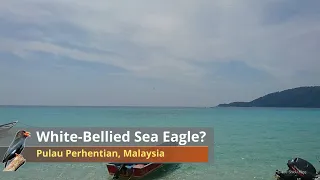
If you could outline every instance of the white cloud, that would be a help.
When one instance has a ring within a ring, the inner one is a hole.
[[[110,64],[126,69],[139,77],[148,77],[161,78],[169,80],[193,81],[199,84],[204,83],[203,79],[207,77],[208,69],[202,66],[194,66],[199,62],[223,62],[235,60],[240,60],[255,68],[268,72],[280,80],[287,81],[300,71],[320,72],[319,50],[320,30],[319,14],[311,14],[303,11],[299,12],[299,7],[295,7],[297,11],[294,17],[274,23],[269,23],[266,19],[278,18],[270,8],[280,6],[288,1],[271,0],[267,1],[245,0],[247,1],[231,0],[211,1],[207,0],[199,1],[121,1],[110,2],[97,0],[90,1],[82,0],[61,0],[51,1],[35,0],[21,1],[14,0],[10,1],[2,1],[0,8],[0,18],[4,18],[13,22],[30,24],[45,27],[53,23],[60,23],[71,24],[87,32],[87,41],[81,43],[75,39],[65,39],[65,42],[75,45],[106,51],[111,51],[116,54],[105,53],[85,52],[69,47],[65,47],[47,40],[53,37],[48,36],[39,41],[20,41],[8,39],[0,41],[0,50],[15,52],[21,55],[26,51],[39,51],[57,54],[83,61],[92,61]],[[276,11],[279,15],[289,13],[285,9]]]

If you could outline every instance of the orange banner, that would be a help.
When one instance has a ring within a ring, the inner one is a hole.
[[[28,162],[103,162],[126,163],[145,163],[149,162],[160,163],[195,163],[208,162],[208,146],[167,146],[145,147],[126,147],[120,146],[122,147],[26,147],[24,151],[23,150],[23,155]]]

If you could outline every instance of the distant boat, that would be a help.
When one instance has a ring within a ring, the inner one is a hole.
[[[18,123],[18,121],[14,121],[12,122],[0,125],[0,133],[7,132],[8,131]]]

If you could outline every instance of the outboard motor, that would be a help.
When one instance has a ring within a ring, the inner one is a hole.
[[[316,169],[315,168],[312,164],[305,160],[301,158],[295,158],[293,159],[288,161],[287,165],[289,169],[288,168],[287,172],[276,171],[276,175],[278,180],[299,180],[297,179],[304,180],[315,180],[317,175]]]

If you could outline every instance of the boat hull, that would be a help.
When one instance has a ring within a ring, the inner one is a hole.
[[[13,122],[0,125],[0,134],[8,132],[9,130],[15,126],[18,122],[19,121],[13,121]]]
[[[148,164],[137,164],[132,166],[132,168],[128,169],[127,170],[120,173],[119,177],[122,179],[129,179],[127,178],[134,179],[138,179],[142,178],[163,167],[163,164],[160,164],[150,163]],[[118,166],[117,166],[114,164],[111,163],[106,165],[109,173],[109,175],[113,176],[118,170]]]

